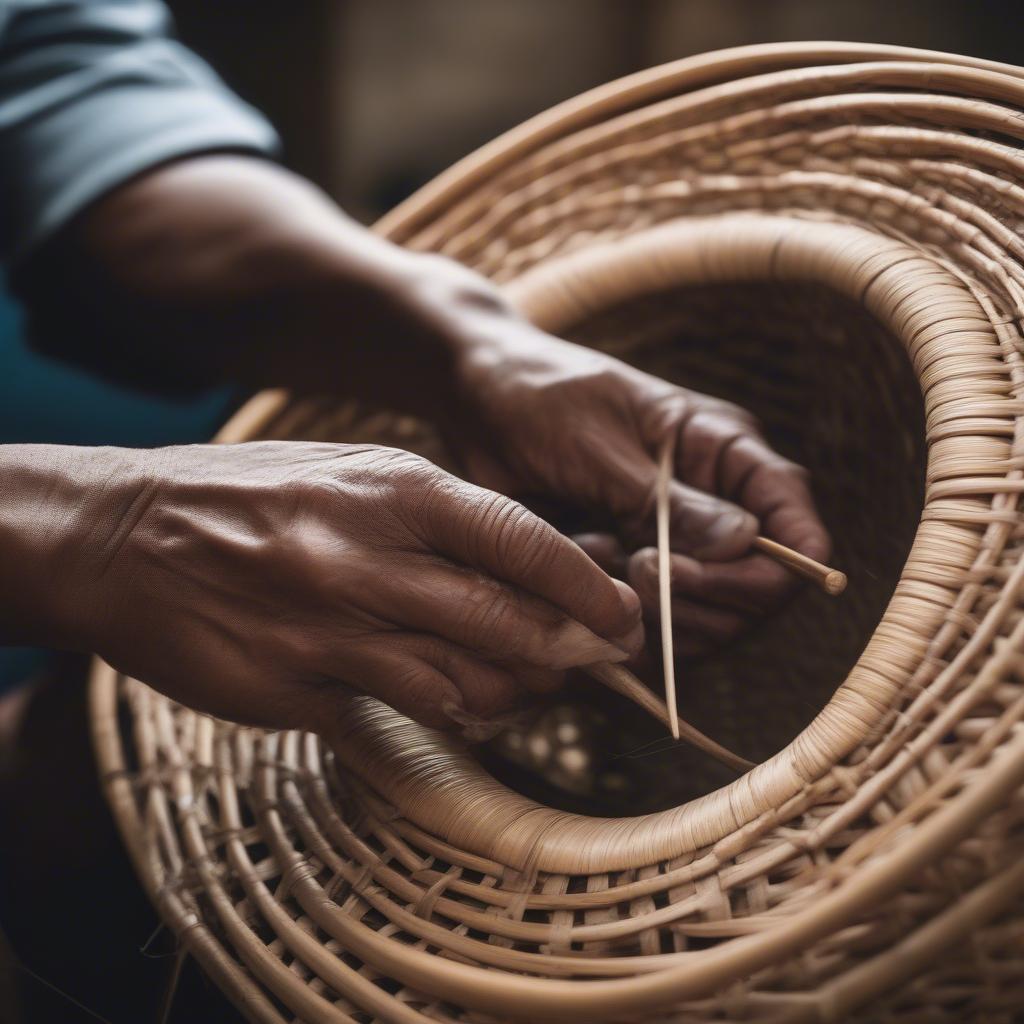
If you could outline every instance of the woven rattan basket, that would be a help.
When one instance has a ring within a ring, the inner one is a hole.
[[[779,450],[808,466],[851,587],[839,600],[808,590],[729,651],[682,669],[681,708],[694,723],[759,765],[739,779],[685,747],[642,746],[664,734],[589,688],[571,691],[532,728],[477,750],[428,732],[367,698],[354,698],[333,750],[313,735],[265,733],[204,718],[97,663],[92,680],[94,736],[107,793],[143,884],[183,944],[252,1021],[974,1021],[1013,1021],[1024,1013],[1024,716],[1021,530],[1024,255],[1024,70],[961,57],[854,44],[798,44],[727,51],[658,68],[602,88],[540,116],[456,166],[385,219],[379,230],[406,246],[445,253],[502,282],[525,313],[550,331],[605,349],[650,371],[750,406]],[[266,393],[248,404],[222,437],[378,440],[446,458],[425,426],[378,411]]]

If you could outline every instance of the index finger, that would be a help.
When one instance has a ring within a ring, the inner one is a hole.
[[[760,519],[763,534],[819,561],[825,561],[831,553],[831,540],[819,516],[810,490],[806,471],[773,451],[763,439],[752,433],[739,438],[723,453],[719,473],[723,491]]]
[[[777,541],[819,560],[827,559],[832,545],[818,514],[807,481],[806,471],[773,450],[760,433],[756,419],[739,407],[723,401],[706,401],[682,423],[676,449],[677,471],[682,479],[694,487],[729,499],[759,518],[762,533]]]
[[[437,489],[425,508],[420,527],[427,542],[439,553],[547,600],[596,634],[632,654],[641,613],[639,599],[627,585],[613,579],[595,564],[579,546],[515,500],[454,478],[448,486]]]

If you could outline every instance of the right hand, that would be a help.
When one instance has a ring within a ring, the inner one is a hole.
[[[639,600],[629,588],[606,575],[576,545],[515,501],[465,482],[408,453],[382,447],[264,441],[240,445],[180,447],[148,452],[114,452],[121,463],[102,489],[82,495],[77,542],[57,598],[63,628],[120,670],[201,711],[255,725],[328,731],[338,713],[343,687],[372,695],[426,725],[451,729],[464,713],[484,719],[517,704],[526,691],[553,688],[568,667],[624,658],[642,645]]]

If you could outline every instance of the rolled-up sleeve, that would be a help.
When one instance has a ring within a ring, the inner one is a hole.
[[[17,262],[92,201],[146,169],[179,157],[206,151],[239,151],[273,155],[278,142],[272,128],[258,113],[235,97],[202,61],[168,36],[171,20],[163,5],[152,0],[0,0],[0,255],[8,264]]]

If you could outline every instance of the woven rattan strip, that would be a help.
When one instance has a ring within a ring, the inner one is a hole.
[[[368,698],[353,697],[332,736],[263,732],[201,717],[99,663],[92,674],[92,727],[107,793],[142,882],[184,945],[252,1021],[875,1021],[1015,1021],[1024,1005],[1024,534],[1018,505],[1024,482],[1022,319],[1024,312],[1024,70],[967,58],[858,44],[798,44],[726,51],[658,68],[596,90],[535,119],[459,164],[387,217],[379,230],[404,245],[451,255],[503,283],[522,312],[547,329],[752,408],[779,449],[809,466],[850,587],[840,599],[808,591],[733,649],[686,671],[682,711],[703,730],[758,765],[740,778],[678,748],[602,763],[601,712],[583,704],[550,711],[550,726],[500,738],[484,750],[432,733]],[[381,411],[265,393],[239,412],[220,438],[298,437],[381,441],[446,460],[440,441],[425,425]],[[578,791],[560,761],[562,736],[579,746],[572,763],[592,765]],[[643,791],[662,801],[627,817]]]

